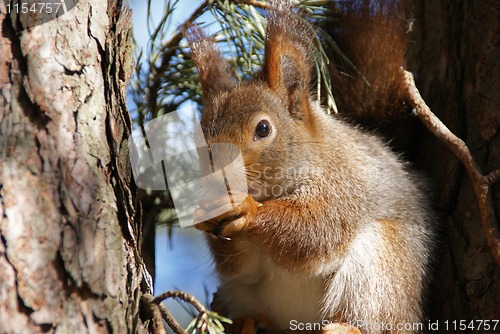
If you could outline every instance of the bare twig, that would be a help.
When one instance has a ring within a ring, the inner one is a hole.
[[[146,315],[147,318],[153,320],[153,333],[158,334],[167,334],[163,324],[162,317],[161,306],[165,306],[154,303],[154,297],[150,294],[146,293],[141,296],[141,306]],[[169,325],[176,333],[180,333],[185,334],[181,326],[176,322],[167,310],[168,315],[174,323],[170,324],[166,318],[165,320]],[[180,328],[180,332],[176,331]]]
[[[193,296],[189,294],[182,291],[170,290],[156,297],[152,302],[160,306],[160,310],[163,316],[171,316],[167,309],[161,302],[166,299],[169,298],[179,299],[194,306],[199,313],[195,320],[197,323],[201,322],[202,331],[205,331],[208,327],[208,310]],[[181,329],[174,329],[171,325],[171,328],[178,334],[182,334],[186,332],[179,326],[177,326]]]
[[[184,334],[185,332],[183,328],[180,325],[170,313],[166,306],[161,303],[156,304],[158,305],[162,317],[170,328],[177,334]]]
[[[486,176],[489,182],[489,184],[495,184],[495,183],[500,181],[500,169],[499,169],[492,172]]]
[[[165,334],[165,329],[162,322],[162,318],[173,331],[177,334],[184,334],[191,329],[197,328],[203,332],[207,331],[211,333],[219,333],[223,327],[222,322],[231,323],[230,320],[206,309],[203,304],[198,301],[195,297],[182,291],[171,290],[164,293],[155,298],[149,294],[143,294],[141,297],[141,308],[144,315],[143,318],[153,321],[153,334]],[[168,298],[174,298],[190,304],[197,310],[198,314],[185,331],[174,318],[169,311],[166,306],[162,304],[162,301]]]
[[[478,202],[483,228],[490,248],[494,258],[498,265],[500,265],[500,233],[495,221],[495,215],[490,190],[490,186],[500,180],[500,170],[496,170],[487,175],[483,175],[464,141],[459,138],[455,135],[434,115],[421,96],[415,84],[413,76],[410,72],[404,70],[405,81],[407,89],[406,94],[406,98],[413,105],[415,114],[422,122],[426,126],[428,130],[445,143],[445,144],[463,164],[471,179]]]
[[[172,290],[170,290],[158,296],[154,299],[154,303],[160,304],[163,300],[170,298],[180,299],[181,300],[190,304],[195,307],[196,310],[200,313],[206,313],[207,309],[193,296],[189,294],[182,291]]]

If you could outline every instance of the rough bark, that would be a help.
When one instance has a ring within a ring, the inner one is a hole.
[[[496,0],[478,1],[428,1],[415,1],[415,22],[409,69],[416,74],[417,85],[430,108],[449,128],[466,142],[483,172],[488,173],[500,167],[500,135],[499,130],[500,78],[500,7]],[[437,192],[436,203],[443,214],[439,255],[436,260],[436,276],[432,284],[430,300],[430,318],[446,320],[497,319],[500,312],[500,268],[494,262],[483,231],[476,198],[469,178],[461,165],[444,145],[424,132],[419,140],[419,160],[434,177],[435,188]],[[498,223],[500,212],[500,184],[491,189]]]
[[[131,13],[121,8],[121,0],[89,0],[80,2],[71,11],[59,18],[28,30],[22,30],[20,19],[6,13],[5,6],[0,3],[0,262],[0,332],[15,333],[59,332],[72,333],[140,332],[142,327],[138,316],[143,267],[137,248],[140,227],[129,170],[127,138],[131,125],[125,102],[125,87],[132,71],[133,59],[130,39]]]

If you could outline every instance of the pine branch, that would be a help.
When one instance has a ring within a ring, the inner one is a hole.
[[[157,103],[158,97],[158,93],[163,77],[161,74],[165,72],[170,63],[171,58],[175,55],[177,48],[183,37],[182,32],[190,26],[200,15],[204,13],[208,5],[208,1],[204,1],[192,14],[179,28],[175,34],[165,43],[163,45],[164,52],[162,53],[161,62],[159,66],[155,68],[155,72],[161,75],[154,76],[149,88],[150,94],[148,100],[148,109],[154,112],[158,110]]]
[[[187,45],[181,44],[183,40],[182,31],[189,27],[203,14],[210,10],[214,18],[218,20],[221,25],[221,29],[215,36],[217,41],[229,55],[228,59],[232,66],[237,78],[243,80],[250,77],[262,67],[265,38],[265,19],[261,9],[267,9],[272,5],[268,2],[257,0],[243,0],[221,1],[207,0],[197,7],[193,12],[168,39],[164,40],[166,28],[170,22],[170,15],[174,12],[177,1],[167,1],[167,9],[162,19],[152,31],[151,46],[148,53],[139,53],[135,77],[131,84],[131,92],[137,108],[134,118],[141,125],[148,119],[152,119],[163,113],[175,110],[183,103],[190,100],[200,103],[200,88],[194,65],[190,59]],[[318,47],[315,55],[318,99],[323,100],[329,109],[336,111],[335,102],[333,98],[328,68],[329,59],[322,45],[329,40],[322,33],[315,43]],[[312,21],[325,19],[327,11],[325,5],[327,0],[308,0],[296,3],[300,11],[306,12]]]
[[[262,1],[256,0],[234,0],[235,3],[240,4],[244,4],[259,8],[265,9],[269,9],[270,8],[270,4]]]

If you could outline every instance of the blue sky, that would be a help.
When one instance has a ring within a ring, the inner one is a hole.
[[[206,303],[204,287],[208,288],[210,297],[217,285],[217,280],[213,268],[213,262],[206,244],[203,235],[192,227],[186,228],[176,228],[171,239],[168,238],[166,228],[158,228],[156,240],[156,264],[155,295],[173,289],[181,289],[196,296],[201,302]],[[133,27],[134,35],[139,47],[146,49],[149,38],[147,26],[147,2],[143,0],[130,0],[130,6],[133,11]],[[199,0],[181,0],[173,14],[171,26],[167,30],[172,33],[176,31],[178,26],[184,22],[203,1]],[[168,301],[167,306],[181,323],[185,327],[189,318],[176,301]],[[153,6],[153,18],[155,23],[159,22],[163,14],[165,0],[157,0],[152,2]]]

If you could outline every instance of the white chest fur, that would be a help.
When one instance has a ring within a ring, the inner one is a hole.
[[[230,310],[230,316],[234,318],[252,315],[265,315],[270,321],[281,329],[289,329],[291,320],[304,323],[316,322],[320,320],[321,302],[324,290],[324,279],[320,277],[312,277],[303,272],[298,273],[287,271],[274,263],[262,254],[255,252],[249,259],[242,271],[237,276],[227,277],[221,277],[220,297]]]

